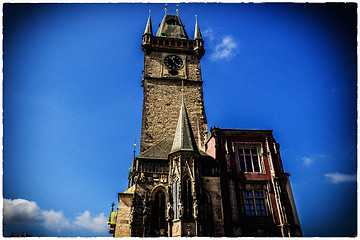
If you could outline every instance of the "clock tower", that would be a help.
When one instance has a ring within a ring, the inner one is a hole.
[[[181,21],[179,15],[169,15],[165,8],[165,13],[156,35],[153,35],[150,15],[142,38],[143,42],[141,48],[144,53],[144,65],[142,82],[143,92],[143,106],[141,136],[140,153],[144,152],[167,136],[173,136],[175,132],[181,101],[180,102],[182,85],[185,93],[184,99],[186,103],[190,121],[193,127],[194,135],[197,144],[201,150],[205,150],[205,142],[207,135],[207,123],[204,106],[200,60],[204,54],[203,41],[198,24],[196,19],[194,40],[190,40]]]
[[[193,40],[189,38],[178,15],[168,15],[165,8],[165,14],[155,36],[152,31],[150,15],[143,35],[141,48],[144,53],[144,65],[142,82],[143,92],[143,106],[140,153],[135,158],[135,150],[128,180],[128,189],[118,195],[119,204],[116,211],[112,210],[109,217],[110,232],[116,237],[157,237],[161,236],[176,237],[186,236],[237,237],[247,237],[302,236],[300,224],[289,180],[289,174],[284,171],[280,154],[280,149],[272,134],[272,130],[252,130],[211,128],[207,137],[207,124],[204,106],[200,60],[204,54],[203,41],[197,21]]]

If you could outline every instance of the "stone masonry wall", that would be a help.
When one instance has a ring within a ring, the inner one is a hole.
[[[173,136],[175,132],[181,105],[182,94],[181,91],[181,80],[146,79],[143,84],[144,91],[142,124],[140,152],[143,152],[158,142],[162,140],[164,136]],[[187,110],[196,141],[200,149],[204,150],[204,144],[207,134],[207,124],[203,100],[202,82],[188,81],[184,81],[184,99]]]
[[[167,52],[151,51],[153,52],[148,53],[144,55],[144,68],[143,75],[144,79],[149,77],[154,78],[179,78],[188,80],[193,81],[202,81],[201,74],[201,69],[200,60],[198,56],[194,54],[175,53]],[[163,62],[165,56],[174,54],[179,56],[183,59],[184,67],[178,70],[181,75],[174,76],[164,75],[164,69],[166,69]],[[183,70],[186,74],[181,74]]]
[[[214,236],[216,237],[220,237],[224,236],[224,216],[222,202],[221,190],[220,181],[220,177],[203,177],[203,185],[205,189],[207,189],[211,196],[213,214],[214,218]]]
[[[133,196],[134,195],[131,194],[127,195],[122,195],[119,197],[119,201],[117,217],[116,224],[115,232],[115,236],[113,237],[130,237],[130,217],[131,205]]]
[[[189,116],[194,135],[199,148],[204,151],[205,147],[204,142],[207,136],[207,124],[204,106],[203,95],[201,72],[200,57],[194,52],[184,52],[179,49],[168,50],[160,49],[153,49],[155,50],[145,52],[144,56],[143,87],[143,109],[140,151],[141,153],[148,149],[156,143],[162,140],[163,136],[173,136],[175,132],[178,116],[181,104],[181,91],[182,79],[184,82],[185,103]],[[180,56],[183,60],[184,66],[178,69],[178,75],[171,75],[163,62],[165,57],[174,54]]]

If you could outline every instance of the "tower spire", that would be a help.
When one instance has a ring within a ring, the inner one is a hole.
[[[149,10],[149,15],[147,23],[145,30],[144,35],[147,34],[151,35],[153,34],[152,31],[151,15],[151,10]]]
[[[196,19],[195,31],[194,36],[194,40],[198,39],[202,39],[202,37],[198,23],[197,16],[198,15],[195,15]]]
[[[135,138],[134,147],[133,154],[133,158],[131,167],[129,172],[128,181],[128,188],[133,185],[133,181],[134,169],[135,158],[136,142],[136,136]]]
[[[185,105],[184,100],[183,98],[176,129],[172,147],[170,153],[174,153],[180,151],[194,152],[199,153],[191,126],[190,122]]]

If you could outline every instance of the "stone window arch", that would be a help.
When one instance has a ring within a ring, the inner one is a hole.
[[[166,225],[166,196],[165,189],[162,187],[158,187],[158,188],[154,190],[152,198],[152,226],[153,234],[157,236],[162,235],[165,233]]]
[[[213,225],[212,227],[213,220],[213,216],[212,205],[211,196],[209,192],[207,190],[203,189],[203,195],[202,193],[200,213],[202,223],[203,233],[202,235],[207,236],[213,236]]]
[[[193,205],[192,188],[192,184],[191,180],[189,176],[185,176],[183,179],[182,186],[182,200],[184,209],[183,216],[186,219],[192,218],[193,216]]]

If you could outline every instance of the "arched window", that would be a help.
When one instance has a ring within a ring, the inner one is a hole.
[[[179,217],[178,207],[179,201],[179,182],[177,177],[176,179],[174,179],[172,192],[173,196],[173,207],[174,215],[174,219],[178,219]]]
[[[203,228],[203,235],[206,236],[213,236],[213,229],[212,225],[213,219],[212,206],[210,194],[205,190],[203,190],[202,200],[201,211],[201,217]]]
[[[152,217],[153,221],[152,223],[153,229],[156,235],[158,236],[164,231],[166,227],[166,223],[165,219],[166,215],[166,200],[165,193],[163,190],[160,190],[156,191],[153,197],[153,202]],[[164,229],[163,230],[163,231],[160,230]]]
[[[192,187],[191,180],[188,176],[184,178],[182,188],[182,198],[184,210],[183,218],[192,218],[193,206]]]

